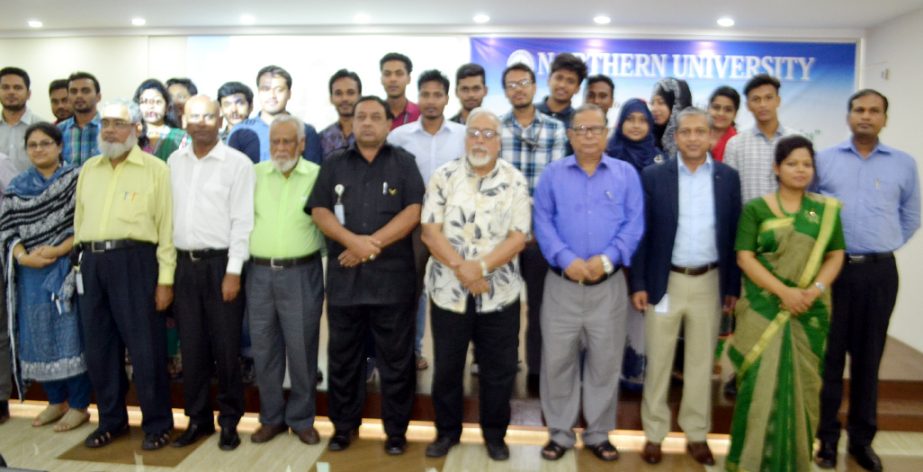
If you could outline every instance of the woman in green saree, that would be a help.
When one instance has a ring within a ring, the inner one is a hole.
[[[814,151],[810,141],[800,135],[780,139],[776,147],[774,171],[779,181],[779,191],[750,201],[744,207],[740,220],[736,244],[738,263],[744,274],[743,294],[736,307],[737,326],[728,355],[737,369],[738,391],[731,431],[731,445],[726,462],[727,471],[811,471],[813,442],[819,414],[819,396],[830,313],[830,294],[828,290],[842,266],[845,246],[839,215],[839,201],[806,191],[814,179]]]

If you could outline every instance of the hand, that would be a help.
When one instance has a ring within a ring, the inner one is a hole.
[[[469,291],[472,295],[480,295],[488,292],[490,288],[489,284],[486,279],[481,279],[476,281],[467,287]]]
[[[634,308],[643,314],[649,306],[648,301],[648,293],[645,291],[639,291],[631,294],[631,300]]]
[[[33,249],[32,254],[40,255],[45,258],[52,259],[56,259],[61,256],[60,252],[57,247],[44,245]]]
[[[565,270],[565,274],[572,280],[578,282],[583,282],[590,279],[591,275],[586,262],[582,259],[576,258]]]
[[[816,300],[821,294],[820,290],[813,286],[809,288],[802,290],[802,297],[808,308],[806,310],[810,308]]]
[[[240,284],[241,278],[239,274],[234,274],[226,273],[223,278],[221,287],[222,293],[222,298],[224,302],[231,302],[237,298],[240,290]]]
[[[158,284],[156,288],[155,297],[155,307],[156,311],[162,311],[167,309],[173,301],[173,289],[171,285],[164,285]]]
[[[463,285],[467,287],[476,281],[483,279],[483,273],[479,261],[466,260],[460,263],[453,264],[452,267],[456,276]]]
[[[734,311],[735,307],[739,297],[731,296],[724,296],[724,302],[722,308],[723,313],[731,315]]]
[[[30,254],[25,254],[18,258],[19,264],[23,266],[36,269],[40,269],[48,266],[54,262],[57,258],[48,258],[34,252]]]
[[[606,273],[602,261],[601,254],[593,257],[587,261],[587,265],[589,272],[589,276],[588,281],[594,282],[602,278]]]
[[[343,250],[338,257],[338,261],[342,267],[351,268],[357,266],[363,262],[361,258],[348,249]]]
[[[359,258],[361,262],[365,262],[380,254],[382,246],[382,244],[379,240],[367,235],[359,235],[352,238],[346,248]]]
[[[782,308],[788,310],[793,315],[797,316],[807,310],[811,306],[806,301],[801,289],[786,286],[778,296],[781,302]]]

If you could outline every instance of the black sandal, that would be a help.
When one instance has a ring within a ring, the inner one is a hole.
[[[142,442],[142,449],[150,451],[157,450],[167,445],[170,441],[170,431],[168,430],[161,433],[150,434],[146,434],[144,439]]]
[[[551,439],[542,449],[541,454],[543,458],[547,460],[554,461],[558,460],[566,453],[567,449],[562,446]]]
[[[608,440],[594,445],[587,445],[586,448],[590,450],[595,456],[601,460],[609,462],[610,461],[614,461],[619,459],[619,452]]]
[[[126,434],[129,432],[129,425],[124,425],[124,426],[113,431],[106,431],[101,429],[97,429],[86,438],[84,443],[85,447],[94,449],[103,447],[111,443],[117,438]]]

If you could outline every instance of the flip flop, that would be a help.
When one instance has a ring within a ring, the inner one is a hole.
[[[73,408],[68,410],[66,414],[54,425],[54,432],[64,432],[72,430],[80,426],[84,423],[88,421],[90,417],[89,413],[84,410],[74,409]]]
[[[567,449],[554,441],[550,441],[542,448],[541,453],[542,457],[547,460],[554,461],[558,460],[566,453]]]
[[[65,415],[68,410],[68,407],[62,403],[57,404],[50,404],[36,416],[32,423],[32,427],[40,427],[51,423],[57,421]]]
[[[619,454],[616,448],[608,440],[597,444],[585,446],[598,458],[604,461],[614,461],[619,459]]]

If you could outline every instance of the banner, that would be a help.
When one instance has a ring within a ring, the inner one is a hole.
[[[736,122],[739,130],[753,126],[754,121],[746,106],[742,90],[747,80],[755,74],[767,73],[780,79],[782,100],[779,112],[780,121],[784,126],[796,129],[813,139],[818,149],[834,144],[849,135],[845,123],[848,97],[854,92],[856,83],[856,43],[802,43],[798,42],[598,39],[472,37],[471,42],[471,61],[485,67],[489,94],[483,105],[495,110],[510,110],[502,88],[502,72],[509,65],[519,62],[527,64],[535,71],[537,84],[536,103],[547,97],[550,66],[556,54],[567,52],[575,54],[586,62],[590,75],[603,74],[615,81],[615,105],[609,114],[610,123],[617,119],[617,105],[631,98],[650,99],[654,84],[661,78],[673,77],[685,80],[691,89],[694,105],[706,109],[709,96],[717,86],[728,85],[741,92],[742,99]],[[584,87],[574,98],[574,106],[583,102]]]

